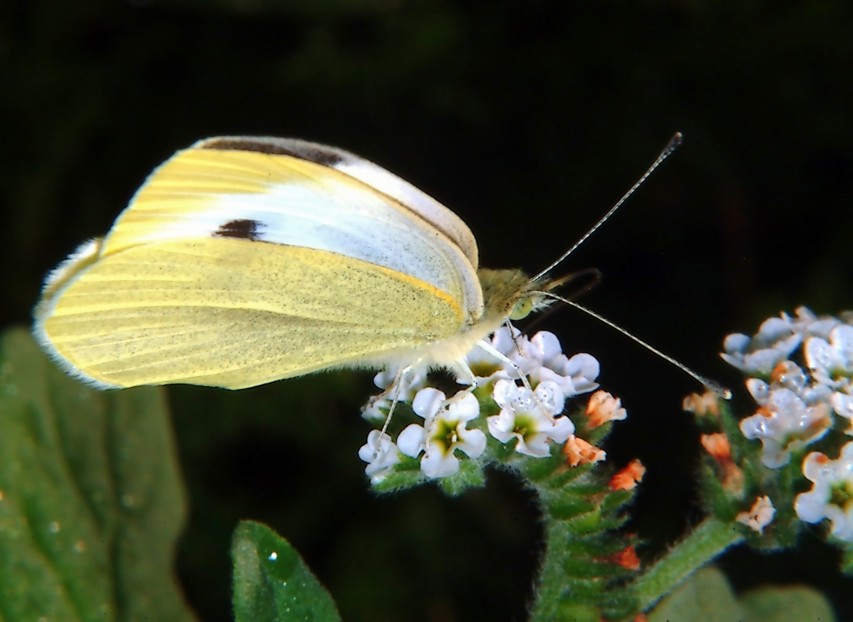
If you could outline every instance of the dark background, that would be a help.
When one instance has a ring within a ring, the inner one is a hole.
[[[584,303],[702,372],[733,386],[742,413],[749,408],[739,377],[717,358],[727,332],[753,332],[763,318],[804,304],[823,314],[850,308],[853,228],[853,4],[840,0],[806,3],[741,1],[725,8],[702,2],[460,2],[420,0],[46,2],[16,1],[0,7],[0,175],[3,323],[27,323],[44,274],[86,238],[103,234],[154,165],[202,136],[245,133],[303,137],[344,147],[384,165],[451,206],[468,223],[479,241],[482,265],[538,271],[581,235],[638,176],[676,129],[685,133],[685,144],[611,222],[567,261],[565,271],[594,266],[604,271],[604,282]],[[380,499],[369,494],[356,453],[368,431],[357,411],[372,391],[369,374],[327,374],[239,392],[180,387],[170,390],[178,443],[190,497],[191,522],[179,552],[178,569],[189,598],[202,620],[229,620],[229,538],[238,518],[263,520],[293,542],[335,596],[347,620],[523,620],[540,538],[531,498],[508,476],[492,473],[487,488],[450,501],[431,488]],[[568,308],[541,324],[559,335],[567,352],[588,351],[602,362],[601,384],[622,398],[631,418],[619,426],[608,449],[614,465],[639,456],[649,469],[632,526],[655,552],[701,518],[692,485],[698,433],[679,403],[697,384],[616,333]],[[738,590],[766,582],[808,582],[830,593],[843,619],[853,619],[853,605],[842,596],[853,584],[836,575],[836,554],[807,534],[797,554],[763,555],[734,551],[723,560]]]

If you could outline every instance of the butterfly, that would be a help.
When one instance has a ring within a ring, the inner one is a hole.
[[[465,355],[510,318],[517,319],[547,304],[541,293],[543,277],[530,278],[519,270],[479,269],[477,242],[467,225],[447,207],[387,170],[344,150],[303,140],[266,137],[216,137],[199,141],[174,155],[152,172],[104,237],[86,242],[48,276],[35,312],[34,334],[47,353],[72,375],[99,389],[180,383],[239,389],[324,370],[340,368],[445,367],[466,375]]]

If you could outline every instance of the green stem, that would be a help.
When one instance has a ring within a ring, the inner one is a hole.
[[[724,522],[712,517],[700,524],[684,539],[673,547],[634,583],[634,590],[641,610],[645,611],[689,576],[701,567],[719,555],[728,548],[744,540],[744,534],[736,523]]]
[[[564,528],[557,522],[552,520],[546,520],[545,526],[546,546],[539,574],[535,602],[531,612],[530,622],[539,622],[555,619],[557,607],[560,602],[565,589],[561,561],[565,554],[559,542],[567,538]]]
[[[631,496],[624,492],[613,493],[588,468],[575,471],[558,470],[548,479],[532,478],[542,508],[546,544],[538,578],[535,599],[530,614],[530,622],[599,622],[603,620],[623,620],[636,611],[633,593],[619,587],[628,571],[611,558],[630,545],[633,538],[619,534],[618,529],[622,523],[621,511]]]

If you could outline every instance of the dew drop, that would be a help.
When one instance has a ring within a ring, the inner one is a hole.
[[[273,552],[268,556],[268,560],[271,561],[276,561],[277,559],[277,552]]]

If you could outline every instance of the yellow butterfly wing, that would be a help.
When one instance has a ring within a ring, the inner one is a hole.
[[[252,139],[243,137],[208,139],[178,153],[158,168],[137,193],[105,239],[103,253],[108,255],[139,244],[214,235],[222,235],[327,250],[380,265],[421,279],[448,293],[462,295],[467,310],[476,317],[482,309],[482,293],[476,277],[476,247],[469,229],[451,211],[434,200],[431,213],[423,204],[428,196],[410,187],[413,192],[390,195],[334,166],[342,166],[344,153],[352,160],[349,167],[374,171],[372,177],[384,178],[376,172],[405,183],[383,169],[353,155],[321,145],[285,139]],[[416,200],[415,206],[402,201],[406,199]]]
[[[346,257],[331,257],[326,251],[228,238],[168,241],[132,248],[89,265],[43,304],[48,305],[40,330],[43,344],[74,374],[101,387],[126,387],[146,384],[185,383],[240,389],[335,366],[371,365],[401,350],[413,350],[456,333],[464,320],[458,301],[421,281],[383,267]],[[390,302],[377,304],[373,292],[380,289]]]
[[[176,154],[151,174],[106,237],[85,246],[49,276],[36,315],[35,333],[47,351],[74,375],[104,388],[182,382],[238,389],[330,367],[358,365],[374,366],[418,356],[437,342],[469,331],[483,315],[483,294],[476,272],[476,246],[468,228],[451,211],[383,169],[340,150],[299,140],[237,138],[209,139]]]

